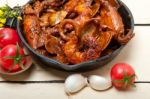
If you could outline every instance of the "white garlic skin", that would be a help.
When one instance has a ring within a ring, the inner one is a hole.
[[[80,74],[75,74],[71,75],[68,77],[67,78],[65,81],[65,89],[67,93],[74,93],[79,91],[84,87],[85,87],[87,83],[86,84],[86,80],[85,77]]]
[[[111,87],[112,85],[112,84],[111,80],[109,80],[103,77],[94,75],[92,75],[88,77],[89,86],[94,89],[100,91],[105,90]]]

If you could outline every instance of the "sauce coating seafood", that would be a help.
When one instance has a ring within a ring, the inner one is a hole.
[[[87,61],[93,60],[103,56],[103,55],[107,55],[107,52],[113,52],[114,49],[109,47],[113,42],[117,42],[118,46],[126,44],[135,36],[132,32],[128,32],[124,25],[123,20],[121,16],[118,11],[119,5],[118,0],[33,0],[32,2],[25,5],[23,9],[23,24],[25,36],[30,46],[37,52],[50,58],[52,58],[66,64],[76,64]]]

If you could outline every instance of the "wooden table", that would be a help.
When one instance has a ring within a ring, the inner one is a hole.
[[[127,91],[119,91],[114,88],[112,88],[109,90],[101,92],[92,90],[91,88],[87,87],[78,93],[73,95],[72,98],[75,99],[113,99],[111,98],[118,99],[150,99],[150,65],[150,31],[150,1],[148,0],[122,0],[131,10],[133,14],[135,21],[135,31],[134,31],[136,35],[121,52],[114,60],[105,66],[96,70],[95,70],[88,72],[84,72],[83,74],[87,76],[93,74],[109,77],[109,72],[112,65],[118,62],[126,62],[132,65],[134,68],[138,77],[136,85],[137,87]],[[43,68],[43,66],[39,66],[35,64],[27,71],[19,75],[13,76],[0,76],[0,99],[11,99],[9,98],[18,99],[66,99],[68,98],[64,91],[64,84],[63,82],[66,77],[72,73],[63,72],[61,71],[55,70],[51,68]],[[26,0],[0,0],[0,5],[4,5],[5,1],[8,1],[8,4],[12,6],[17,3],[15,2],[19,2],[19,4],[23,4],[28,1]]]

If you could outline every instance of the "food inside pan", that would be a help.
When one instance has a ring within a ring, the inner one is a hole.
[[[124,28],[123,20],[118,11],[119,5],[117,0],[33,0],[32,2],[25,5],[23,9],[23,24],[25,36],[30,46],[39,53],[50,58],[52,58],[66,64],[76,64],[87,61],[96,59],[101,57],[112,53],[118,46],[126,44],[134,35],[131,31]],[[116,46],[111,46],[114,45]]]

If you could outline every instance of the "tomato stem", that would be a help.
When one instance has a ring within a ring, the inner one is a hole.
[[[132,83],[132,79],[137,75],[133,74],[130,76],[128,78],[126,72],[124,72],[123,79],[117,80],[113,80],[113,82],[120,83],[124,83],[123,89],[125,89],[129,86],[127,85],[130,85],[134,87],[136,87],[134,83],[133,81]]]

